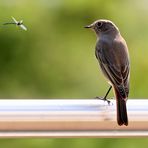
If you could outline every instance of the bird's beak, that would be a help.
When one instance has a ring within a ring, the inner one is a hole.
[[[93,24],[90,24],[90,25],[83,27],[86,28],[93,28]]]

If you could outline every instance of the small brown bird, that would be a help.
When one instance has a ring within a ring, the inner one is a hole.
[[[110,85],[110,87],[105,96],[102,100],[107,100],[107,96],[111,89],[113,87],[115,94],[117,106],[117,121],[120,126],[123,125],[128,125],[128,119],[127,114],[126,103],[128,96],[129,92],[129,88],[130,68],[129,57],[128,48],[125,41],[121,35],[118,28],[117,27],[114,23],[108,20],[98,20],[96,21],[90,25],[89,25],[84,28],[90,28],[94,30],[97,36],[97,40],[95,54],[97,59],[98,59],[101,69],[103,73],[107,79]]]

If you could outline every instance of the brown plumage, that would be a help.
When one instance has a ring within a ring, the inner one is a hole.
[[[117,104],[117,121],[119,125],[128,125],[128,121],[126,105],[126,101],[128,97],[129,91],[129,84],[130,68],[129,59],[128,48],[125,41],[121,35],[118,28],[117,28],[115,24],[108,20],[100,20],[96,21],[90,25],[85,27],[86,28],[90,28],[94,30],[97,36],[97,41],[95,53],[97,60],[98,58],[99,64],[103,73],[107,79],[110,85],[113,86]]]

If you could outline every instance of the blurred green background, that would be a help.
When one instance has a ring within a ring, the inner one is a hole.
[[[147,98],[148,94],[147,88],[148,84],[148,61],[147,57],[148,53],[148,1],[144,0],[139,1],[137,0],[112,0],[108,1],[102,0],[47,0],[0,0],[0,85],[0,98],[19,98],[17,99],[26,98],[92,98],[96,96],[103,96],[108,88],[108,85],[98,67],[98,63],[94,56],[94,52],[96,37],[92,31],[84,29],[83,26],[87,25],[100,18],[109,19],[113,21],[119,28],[123,37],[126,39],[129,49],[131,61],[131,77],[130,98]],[[147,139],[141,139],[138,140],[130,139],[60,139],[7,139],[3,140],[0,140],[0,145],[4,148],[11,147],[20,148],[18,147],[26,148],[55,147],[53,148],[64,147],[70,147],[74,148],[79,147],[119,147],[134,148],[147,145]],[[20,21],[22,18],[29,31],[26,32],[12,25],[8,26],[2,26],[3,23],[12,21],[11,16],[13,16]],[[113,96],[112,92],[109,96]]]

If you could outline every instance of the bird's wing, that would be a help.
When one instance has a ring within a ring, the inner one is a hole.
[[[122,43],[117,43],[119,42],[115,43],[112,45],[114,46],[109,46],[103,43],[100,43],[99,46],[96,47],[96,56],[98,59],[102,70],[105,75],[109,80],[120,92],[124,97],[128,96],[129,88],[129,61],[128,56],[125,50],[126,50],[124,46],[117,44],[123,44]],[[114,45],[115,44],[115,47]]]
[[[13,20],[17,25],[18,21],[13,17],[12,18]]]
[[[26,31],[27,31],[27,28],[22,24],[20,25],[19,26],[19,27]]]

